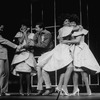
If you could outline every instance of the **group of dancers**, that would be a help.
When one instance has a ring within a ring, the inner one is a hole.
[[[19,44],[15,45],[16,51],[16,52],[12,61],[11,66],[13,70],[12,69],[12,74],[15,75],[20,76],[20,89],[19,91],[20,95],[24,95],[23,86],[24,77],[26,77],[27,89],[27,95],[30,95],[31,91],[30,90],[31,74],[37,75],[37,93],[34,94],[38,96],[41,95],[48,95],[52,93],[53,93],[50,77],[49,71],[50,72],[60,70],[64,68],[65,68],[65,72],[61,72],[58,85],[55,89],[57,91],[62,95],[67,95],[67,96],[79,94],[80,89],[78,87],[78,72],[80,72],[82,76],[82,80],[83,80],[86,86],[87,94],[91,95],[92,92],[89,85],[88,79],[88,75],[91,74],[98,74],[100,71],[100,66],[95,57],[89,48],[89,46],[85,43],[84,38],[88,33],[88,30],[84,29],[82,25],[79,24],[79,19],[77,15],[73,14],[71,15],[66,16],[61,27],[58,31],[58,34],[57,38],[59,42],[54,48],[53,46],[52,35],[49,31],[45,29],[43,23],[37,23],[35,27],[36,33],[30,33],[28,28],[27,25],[22,24],[22,25],[19,32],[15,35],[16,40],[17,39],[18,43]],[[70,94],[67,87],[72,71],[73,73],[73,84],[74,88],[72,93]],[[38,57],[37,62],[34,56],[34,52],[39,52],[37,53],[42,54]],[[0,45],[4,45],[4,42],[0,40]],[[45,84],[45,90],[43,90],[43,81]],[[0,87],[1,91],[2,89],[2,83]],[[0,78],[1,80],[1,75]],[[1,94],[3,93],[2,91]]]

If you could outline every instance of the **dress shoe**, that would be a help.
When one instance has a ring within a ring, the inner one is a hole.
[[[24,96],[24,93],[18,93],[22,96]]]
[[[35,94],[35,96],[38,96],[43,94],[43,90],[38,90],[38,93]]]
[[[69,96],[71,95],[62,88],[62,92],[64,96]]]
[[[63,95],[62,90],[58,87],[56,87],[55,89],[55,93],[56,91],[59,95]]]
[[[74,96],[77,95],[79,96],[79,91],[80,91],[78,87],[72,94],[69,94]]]
[[[49,88],[51,89],[46,89],[46,91],[41,95],[45,95],[46,96],[53,93],[53,89]]]
[[[0,94],[0,96],[10,96],[10,93],[4,92]]]
[[[29,96],[32,94],[28,93],[25,95]]]
[[[62,90],[58,87],[56,87],[55,90],[55,92],[58,92]]]
[[[92,93],[91,90],[88,90],[87,92],[87,96],[88,94],[89,96],[93,94]]]

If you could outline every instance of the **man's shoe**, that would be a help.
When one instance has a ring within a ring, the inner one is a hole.
[[[51,89],[46,89],[46,91],[41,95],[45,95],[46,96],[53,93],[53,89],[49,88]]]
[[[43,90],[38,90],[38,93],[35,94],[35,96],[38,96],[43,94]]]

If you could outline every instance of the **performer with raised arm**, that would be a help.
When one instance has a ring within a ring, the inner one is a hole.
[[[21,48],[17,50],[16,49],[16,53],[14,57],[11,65],[12,65],[14,69],[13,70],[13,74],[19,76],[20,76],[20,95],[24,95],[23,84],[24,86],[24,77],[26,77],[27,89],[27,95],[30,95],[31,90],[30,92],[31,73],[34,71],[32,70],[35,70],[36,65],[36,61],[34,57],[34,50],[33,48],[34,44],[33,37],[34,39],[34,34],[29,32],[29,29],[27,25],[26,24],[22,24],[20,29],[20,33],[19,31],[15,36],[16,39],[17,37],[20,47],[21,45]]]

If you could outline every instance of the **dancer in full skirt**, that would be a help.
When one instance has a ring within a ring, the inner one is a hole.
[[[88,77],[89,74],[96,74],[100,72],[100,66],[95,57],[89,48],[89,47],[84,41],[84,36],[87,35],[88,31],[89,30],[87,30],[82,27],[80,29],[72,34],[72,39],[69,41],[65,40],[61,42],[64,43],[71,43],[72,45],[72,47],[70,49],[73,57],[74,73],[73,77],[74,89],[72,94],[70,95],[74,95],[78,93],[79,95],[78,80],[78,76],[77,72],[81,72],[83,81],[84,81],[86,86],[88,96],[89,95],[91,95],[91,90],[89,86]],[[72,22],[72,26],[76,27],[77,25],[75,21],[75,18]]]
[[[24,95],[23,85],[24,77],[26,77],[27,89],[27,95],[30,95],[30,84],[31,80],[30,78],[31,74],[33,71],[33,69],[35,73],[36,61],[33,54],[34,50],[33,51],[34,41],[33,43],[34,34],[27,31],[29,30],[27,26],[27,25],[22,24],[22,25],[20,30],[21,31],[16,34],[15,38],[18,38],[19,42],[19,44],[21,47],[21,48],[16,50],[16,53],[14,57],[11,65],[13,66],[13,74],[19,76],[20,78],[20,89],[19,91],[20,95]]]

